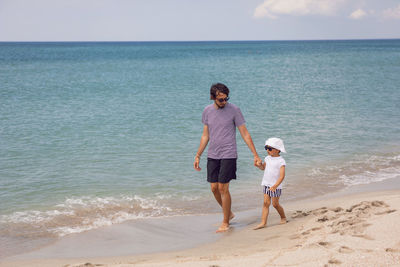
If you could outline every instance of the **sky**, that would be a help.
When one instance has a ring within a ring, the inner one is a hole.
[[[232,40],[299,40],[400,38],[400,0],[0,0],[0,41],[209,41]]]

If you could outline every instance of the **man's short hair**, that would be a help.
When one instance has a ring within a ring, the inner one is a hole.
[[[215,100],[218,93],[222,93],[227,95],[228,97],[229,95],[229,88],[225,85],[221,83],[216,83],[212,85],[210,89],[210,98],[211,100]]]

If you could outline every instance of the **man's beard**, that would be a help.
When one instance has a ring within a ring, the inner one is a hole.
[[[216,101],[216,104],[219,109],[223,109],[226,105],[226,104],[222,106],[220,106]]]

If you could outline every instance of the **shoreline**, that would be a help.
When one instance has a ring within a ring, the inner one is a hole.
[[[222,234],[214,234],[220,220],[220,214],[178,216],[167,218],[155,218],[123,223],[63,238],[53,244],[32,252],[14,256],[0,260],[0,266],[80,266],[85,263],[102,264],[106,266],[130,266],[134,264],[141,266],[173,266],[181,264],[185,266],[206,266],[216,263],[221,266],[237,265],[238,260],[257,266],[264,261],[259,254],[266,253],[266,259],[276,252],[278,247],[290,254],[295,253],[291,259],[308,255],[304,261],[312,265],[317,262],[322,265],[322,261],[304,252],[310,250],[314,256],[316,251],[330,251],[334,246],[337,252],[334,256],[322,256],[326,264],[334,264],[335,260],[341,262],[362,260],[373,254],[378,258],[385,256],[400,261],[400,227],[395,224],[400,218],[400,186],[397,179],[384,180],[386,181],[346,189],[326,195],[297,201],[282,202],[290,223],[279,226],[279,217],[272,207],[269,218],[268,227],[257,231],[252,230],[252,226],[259,222],[261,207],[255,209],[237,213],[232,223],[232,229]],[[359,213],[366,218],[356,223],[353,213],[337,212],[331,211],[339,208],[344,211],[355,205],[360,205],[370,213]],[[320,228],[321,223],[333,232],[329,225],[341,221],[354,223],[335,230],[341,234],[327,232],[322,235],[320,229],[314,230],[317,234],[310,233],[311,229]],[[361,251],[354,249],[355,243],[371,243],[375,247],[379,245],[378,257],[369,247]],[[392,229],[394,233],[380,237],[382,224],[392,224],[387,230]],[[319,239],[323,235],[327,241],[322,240],[305,247],[304,243]],[[362,233],[350,232],[355,225]],[[380,228],[376,233],[370,229]],[[296,255],[295,251],[304,251]],[[341,244],[336,249],[335,243]],[[294,262],[287,264],[299,265]],[[228,251],[221,249],[228,247]],[[309,224],[310,229],[306,230]],[[352,256],[357,255],[356,259]]]

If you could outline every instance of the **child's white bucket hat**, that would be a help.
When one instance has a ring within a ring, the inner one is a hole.
[[[275,138],[270,138],[266,140],[265,145],[265,146],[269,146],[279,150],[284,153],[286,153],[286,151],[283,142],[280,138],[277,138],[273,137]]]

